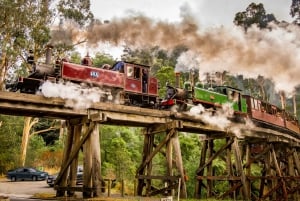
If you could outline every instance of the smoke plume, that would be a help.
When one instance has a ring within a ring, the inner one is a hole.
[[[97,20],[90,26],[86,32],[80,32],[68,27],[70,33],[66,34],[56,33],[57,37],[63,40],[63,36],[68,36],[68,38],[85,38],[89,47],[94,48],[98,47],[102,43],[109,43],[116,46],[124,45],[134,48],[138,48],[151,47],[156,45],[166,50],[171,50],[179,45],[183,45],[187,47],[189,51],[181,55],[176,66],[176,70],[184,71],[184,68],[199,68],[199,72],[222,72],[226,71],[232,74],[242,75],[246,78],[255,78],[259,75],[273,80],[277,91],[283,90],[288,94],[293,92],[294,88],[300,84],[300,73],[298,65],[300,58],[300,52],[299,43],[300,35],[299,27],[294,25],[271,25],[269,29],[261,30],[254,26],[248,29],[246,34],[240,27],[217,27],[205,29],[201,28],[191,13],[188,6],[181,7],[181,21],[177,23],[172,23],[164,21],[158,21],[139,14],[132,15],[122,18],[113,18],[107,24]],[[52,39],[55,41],[55,34]]]
[[[178,62],[177,67],[184,68],[190,68],[197,65],[201,72],[218,71],[227,71],[233,74],[242,74],[246,77],[256,77],[260,75],[271,79],[275,82],[277,90],[284,90],[290,92],[300,83],[299,79],[300,73],[298,67],[300,51],[299,44],[300,38],[298,26],[291,25],[285,26],[272,25],[270,29],[262,30],[254,26],[248,29],[247,33],[238,27],[220,27],[203,30],[198,26],[196,21],[188,12],[188,10],[182,10],[182,21],[178,23],[171,23],[160,21],[155,21],[142,15],[134,16],[130,16],[121,19],[115,18],[108,23],[95,22],[86,33],[87,42],[91,46],[96,46],[101,42],[108,42],[114,45],[118,45],[125,44],[131,47],[138,48],[157,45],[166,50],[171,50],[179,45],[184,45],[188,48],[190,53],[182,55]]]

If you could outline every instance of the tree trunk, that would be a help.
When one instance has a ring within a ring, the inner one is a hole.
[[[0,91],[6,90],[5,89],[5,82],[4,84],[5,78],[7,67],[7,63],[6,54],[7,53],[3,52],[1,57],[0,72]]]
[[[30,135],[30,130],[34,124],[38,122],[38,119],[36,118],[35,117],[32,121],[32,117],[25,117],[24,122],[23,133],[22,138],[21,151],[20,162],[21,166],[25,166],[26,157],[28,144]]]

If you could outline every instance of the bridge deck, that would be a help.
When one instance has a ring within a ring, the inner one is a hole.
[[[161,110],[157,110],[146,108],[142,108],[101,102],[94,104],[88,109],[74,109],[66,106],[67,102],[60,98],[48,98],[38,95],[26,94],[0,91],[0,114],[19,116],[27,116],[51,118],[64,119],[68,120],[85,118],[91,120],[100,122],[104,124],[127,126],[146,127],[155,124],[164,124],[171,123],[175,121],[179,123],[176,124],[178,130],[180,131],[192,133],[203,134],[203,137],[220,138],[225,138],[226,136],[235,135],[241,138],[247,138],[247,140],[265,140],[275,142],[291,143],[295,146],[299,146],[300,142],[300,136],[292,136],[288,133],[284,133],[269,129],[256,127],[248,128],[244,125],[234,123],[229,127],[223,129],[216,126],[205,123],[201,118],[182,113]]]

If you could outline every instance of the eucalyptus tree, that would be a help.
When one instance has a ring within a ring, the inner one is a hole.
[[[300,24],[300,0],[292,0],[292,3],[290,7],[290,14],[294,19],[295,17],[294,23],[299,24]]]
[[[268,23],[272,22],[278,22],[273,14],[267,14],[262,3],[257,4],[255,3],[251,3],[246,9],[245,11],[240,12],[236,13],[235,17],[233,22],[234,22],[235,25],[243,27],[246,32],[248,28],[254,24],[256,25],[260,28],[267,28]]]
[[[90,10],[90,0],[58,0],[60,1],[52,0],[2,0],[0,3],[0,38],[1,42],[0,47],[0,87],[2,91],[4,88],[4,82],[9,71],[13,71],[19,74],[26,74],[31,66],[26,63],[26,59],[28,55],[28,50],[32,48],[35,59],[39,59],[44,53],[45,46],[50,43],[54,36],[55,30],[53,30],[54,25],[60,20],[60,22],[68,20],[72,21],[74,24],[78,24],[82,29],[93,20],[93,15]],[[56,41],[57,48],[62,52],[71,50],[77,41],[71,41],[71,45],[61,44]],[[58,28],[62,32],[64,31],[62,26],[58,26]]]
[[[0,90],[4,89],[6,79],[28,74],[31,66],[26,63],[29,50],[33,50],[34,58],[37,60],[43,56],[45,47],[55,40],[55,33],[72,32],[63,26],[53,29],[54,25],[60,20],[60,25],[63,25],[62,21],[71,21],[75,24],[78,24],[80,29],[84,29],[93,19],[93,15],[90,10],[90,0],[83,0],[79,1],[73,0],[8,0],[2,0],[0,3],[0,84]],[[23,139],[27,139],[29,138],[32,126],[38,122],[38,120],[28,117],[30,118],[25,118],[23,132]],[[67,51],[73,48],[77,41],[73,41],[71,37],[71,45],[67,44],[62,41],[54,41],[57,48],[61,52]],[[25,160],[27,145],[26,140],[22,140],[22,144],[24,147],[21,156],[23,165]]]

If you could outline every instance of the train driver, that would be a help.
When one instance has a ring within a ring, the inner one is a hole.
[[[142,83],[143,87],[142,85],[142,91],[143,93],[147,93],[148,85],[148,73],[146,69],[142,69]]]

